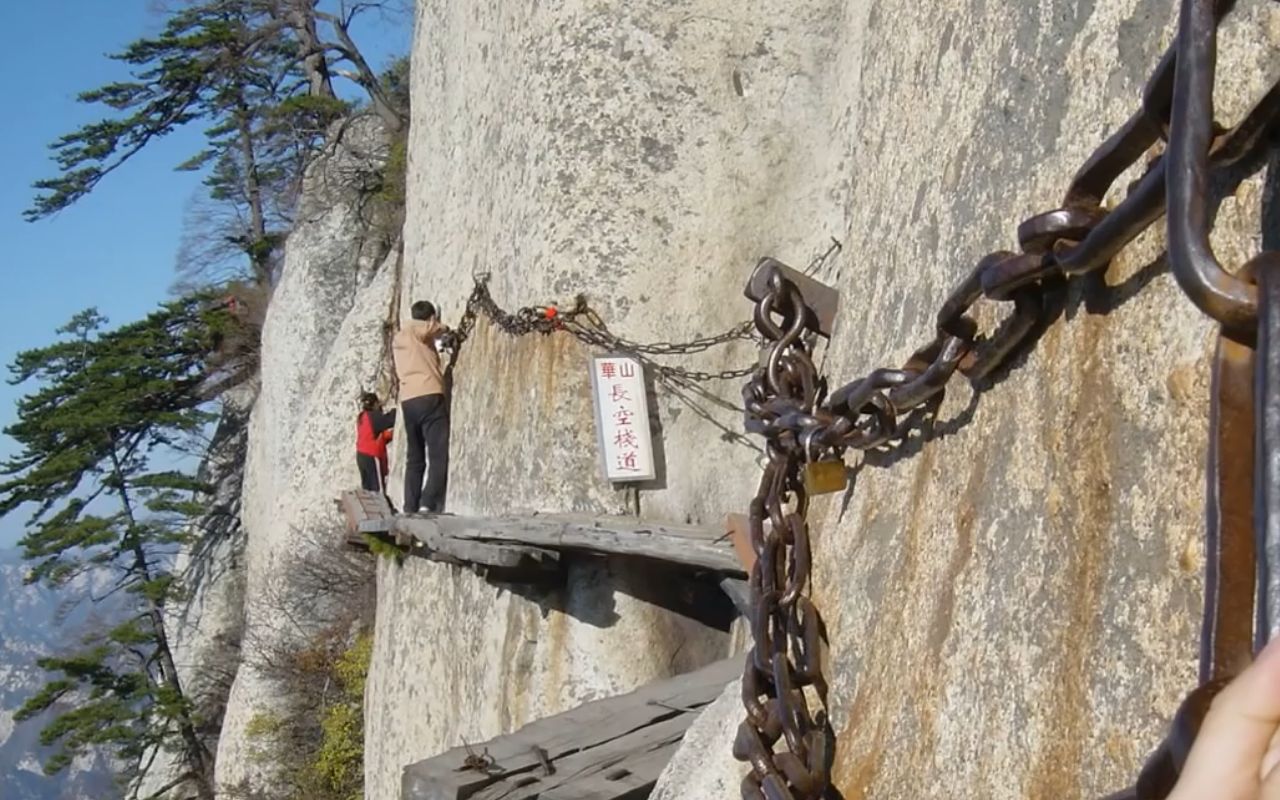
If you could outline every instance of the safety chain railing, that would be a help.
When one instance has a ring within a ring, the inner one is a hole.
[[[686,342],[639,343],[613,334],[596,311],[590,306],[584,295],[577,295],[571,307],[563,309],[553,305],[522,307],[513,312],[502,309],[494,300],[488,289],[489,274],[475,276],[473,289],[467,301],[461,321],[455,328],[450,344],[461,345],[473,333],[476,320],[482,315],[507,334],[517,336],[533,333],[546,334],[565,332],[588,346],[633,356],[646,365],[658,380],[669,380],[684,384],[742,379],[755,371],[755,365],[713,372],[694,370],[656,361],[653,356],[672,356],[696,354],[737,341],[753,339],[754,324],[746,321],[715,335],[698,337]]]
[[[746,660],[741,688],[746,714],[734,744],[734,754],[751,765],[741,790],[749,800],[816,800],[827,793],[835,748],[819,654],[824,632],[818,611],[808,596],[812,555],[807,517],[810,496],[846,488],[845,450],[870,450],[907,435],[913,423],[940,398],[956,371],[976,384],[1006,361],[1041,319],[1047,282],[1103,270],[1120,250],[1158,220],[1168,204],[1168,256],[1177,281],[1194,303],[1222,325],[1215,370],[1209,478],[1209,546],[1200,686],[1181,707],[1168,737],[1147,764],[1135,786],[1111,797],[1150,800],[1168,796],[1209,699],[1280,626],[1280,339],[1280,255],[1266,252],[1232,275],[1221,267],[1209,246],[1208,173],[1260,155],[1280,115],[1280,84],[1274,85],[1240,123],[1223,132],[1214,128],[1212,95],[1217,25],[1235,4],[1230,0],[1181,0],[1180,33],[1147,82],[1141,108],[1091,155],[1072,180],[1059,208],[1030,218],[1017,227],[1019,252],[999,251],[986,255],[945,299],[936,317],[936,335],[898,368],[882,368],[830,391],[812,361],[818,336],[830,337],[835,293],[772,259],[760,261],[745,292],[755,302],[754,323],[765,344],[762,363],[743,390],[747,430],[765,438],[767,463],[749,511],[749,537],[757,559],[750,574],[754,643]],[[1163,138],[1168,145],[1113,209],[1102,204],[1112,184]],[[994,330],[982,333],[970,311],[983,299],[1012,303],[1012,310]],[[1256,468],[1239,462],[1257,443]],[[1253,598],[1255,553],[1259,578],[1257,602]]]

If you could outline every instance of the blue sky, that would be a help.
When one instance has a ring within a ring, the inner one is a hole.
[[[46,0],[11,4],[6,10],[7,46],[0,50],[0,74],[7,75],[5,121],[0,126],[0,259],[0,355],[6,380],[0,382],[0,428],[12,422],[14,402],[23,389],[7,385],[8,365],[18,351],[43,345],[54,339],[54,331],[78,311],[94,305],[115,324],[140,317],[166,298],[175,277],[175,259],[181,238],[184,209],[201,188],[199,176],[172,169],[199,149],[201,127],[180,131],[149,148],[103,182],[92,194],[56,216],[31,224],[20,217],[31,201],[31,182],[53,174],[47,143],[102,115],[100,110],[75,102],[78,92],[129,76],[123,66],[105,57],[134,39],[157,32],[163,24],[149,0]],[[374,68],[382,69],[394,55],[407,51],[412,21],[370,18],[352,32]],[[0,548],[12,544],[21,531],[21,519],[0,519]],[[15,442],[0,435],[0,458],[14,454]]]

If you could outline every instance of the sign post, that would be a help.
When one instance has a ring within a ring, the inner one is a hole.
[[[653,480],[656,476],[654,450],[651,438],[643,365],[635,358],[623,355],[606,354],[591,356],[591,371],[596,424],[604,474],[607,480],[617,483]]]

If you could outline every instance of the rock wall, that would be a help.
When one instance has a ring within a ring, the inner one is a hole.
[[[412,559],[400,568],[390,561],[380,564],[374,654],[366,691],[365,741],[377,745],[365,747],[365,800],[399,800],[402,770],[406,765],[463,744],[480,742],[593,699],[626,692],[651,681],[693,670],[729,654],[729,639],[644,598],[646,587],[673,578],[625,564],[572,563],[564,586],[550,589],[492,585],[465,570]]]
[[[269,663],[271,654],[305,636],[308,621],[291,619],[288,611],[309,601],[291,580],[306,547],[337,548],[342,522],[333,502],[341,491],[359,485],[354,456],[354,423],[359,391],[381,384],[386,322],[402,282],[398,248],[387,248],[370,213],[367,177],[383,166],[387,147],[374,121],[359,120],[335,133],[328,153],[309,168],[298,224],[287,242],[285,261],[262,331],[261,387],[250,419],[241,518],[246,535],[243,658],[230,693],[218,746],[216,778],[223,798],[277,798],[289,791],[276,772],[272,737],[261,735],[261,721],[287,711],[286,696]],[[478,740],[596,696],[624,691],[653,679],[696,668],[728,653],[729,638],[644,599],[666,575],[632,566],[602,562],[572,564],[564,585],[537,590],[492,585],[474,574],[413,559],[402,565],[380,564],[374,662],[369,675],[367,721],[369,775],[366,797],[397,798],[402,766],[467,740]],[[452,502],[455,512],[505,507],[510,494],[485,476],[495,500],[489,507]],[[570,506],[529,497],[536,507],[558,510]],[[546,357],[538,343],[525,342],[527,356]],[[455,479],[465,490],[468,473]]]
[[[305,203],[263,331],[263,381],[250,421],[242,520],[245,532],[245,662],[234,679],[218,750],[218,782],[272,795],[271,763],[246,734],[255,715],[271,711],[277,690],[251,653],[287,636],[269,600],[299,548],[337,523],[332,497],[357,481],[350,448],[356,392],[377,382],[388,309],[431,298],[454,323],[478,273],[492,273],[491,292],[507,308],[587,297],[616,332],[637,341],[684,340],[730,328],[750,313],[740,285],[757,258],[766,253],[803,266],[835,236],[845,244],[817,273],[844,293],[840,325],[820,365],[837,382],[904,359],[929,336],[936,305],[981,254],[1012,245],[1016,222],[1055,205],[1075,166],[1133,109],[1146,74],[1172,36],[1173,0],[1050,0],[1014,7],[975,0],[849,4],[838,0],[508,3],[418,0],[403,264],[367,218],[362,178],[379,169],[386,150],[374,121],[351,124],[309,173]],[[1157,230],[1128,250],[1100,281],[1077,281],[1034,348],[981,394],[957,380],[927,441],[860,462],[853,492],[814,503],[815,595],[830,634],[831,711],[839,739],[834,778],[845,798],[1092,796],[1125,784],[1193,677],[1200,594],[1203,456],[1210,328],[1172,284]],[[648,600],[665,579],[624,563],[575,562],[563,587],[536,590],[490,584],[467,572],[416,560],[380,564],[375,652],[366,697],[366,798],[393,800],[403,764],[594,698],[700,665],[733,645]],[[758,474],[758,444],[740,436],[736,383],[655,386],[653,420],[664,444],[660,478],[636,492],[616,490],[599,478],[584,348],[564,334],[512,338],[482,319],[457,360],[450,511],[479,514],[530,509],[615,513],[711,524],[746,505]],[[1280,10],[1263,0],[1242,0],[1221,42],[1219,117],[1234,120],[1274,77]],[[659,798],[721,798],[739,782],[742,767],[727,756],[738,713],[733,686],[701,719],[658,790]],[[1260,240],[1262,180],[1254,175],[1223,206],[1214,243],[1235,264]],[[756,354],[745,341],[673,363],[709,370],[752,364]]]
[[[772,217],[806,231],[786,240],[806,253],[825,248],[825,235],[807,224],[841,217],[819,184],[783,201],[772,197],[779,180],[794,186],[819,174],[789,175],[787,153],[805,138],[778,117],[741,138],[746,106],[727,102],[733,64],[699,38],[720,41],[724,22],[703,19],[683,38],[679,11],[655,12],[650,7],[572,3],[548,7],[425,1],[418,6],[414,75],[402,314],[418,298],[436,301],[448,323],[459,320],[476,274],[492,272],[492,294],[506,307],[568,301],[581,292],[619,334],[642,340],[687,338],[730,328],[745,316],[735,301],[704,304],[706,297],[736,297],[740,274],[709,265],[744,265],[764,244],[700,228],[707,220],[731,221],[743,234]],[[654,579],[625,565],[576,564],[559,592],[512,594],[445,567],[410,561],[403,567],[381,566],[375,652],[366,695],[366,752],[366,798],[396,799],[403,765],[468,741],[484,739],[581,702],[698,666],[724,654],[729,643],[636,596]],[[710,384],[711,398],[657,388],[654,420],[667,445],[659,479],[638,493],[615,489],[599,477],[586,369],[589,352],[565,334],[512,338],[482,319],[457,359],[449,510],[459,515],[538,510],[641,514],[653,518],[714,524],[746,498],[757,448],[736,435],[741,422],[718,399],[737,395],[733,384]],[[812,88],[800,81],[790,90],[766,80],[767,93],[786,115],[821,109]],[[680,364],[696,367],[743,366],[756,358],[750,345],[742,343]],[[790,62],[819,63],[803,35],[783,35],[774,42]],[[736,181],[742,194],[715,192]]]
[[[402,313],[414,299],[433,299],[456,321],[476,273],[491,271],[493,295],[507,307],[587,296],[616,331],[636,340],[678,340],[725,329],[748,316],[740,285],[759,255],[804,265],[836,235],[846,246],[817,272],[844,293],[840,325],[820,365],[836,382],[902,361],[929,337],[937,304],[983,253],[1012,245],[1019,220],[1055,206],[1076,166],[1134,108],[1145,77],[1172,35],[1173,0],[1056,0],[1012,5],[973,0],[849,4],[838,0],[508,3],[420,0],[413,60],[413,103]],[[981,395],[957,381],[928,442],[861,463],[853,492],[814,503],[815,594],[829,631],[832,713],[840,744],[834,778],[845,797],[1087,797],[1124,785],[1193,677],[1200,595],[1203,456],[1211,327],[1181,295],[1166,271],[1159,232],[1146,236],[1113,264],[1104,281],[1077,281],[1035,348]],[[514,340],[483,322],[459,358],[450,509],[461,514],[527,508],[625,512],[634,500],[598,479],[583,349],[562,335]],[[369,759],[370,797],[391,798],[397,760],[505,728],[533,711],[551,711],[573,696],[502,681],[531,657],[500,649],[491,640],[532,608],[485,606],[482,587],[420,564],[421,577],[384,568],[368,730],[405,743]],[[658,386],[655,414],[666,447],[662,479],[639,493],[642,515],[710,523],[744,506],[758,474],[756,446],[734,437],[741,420],[729,409]],[[1274,77],[1280,8],[1242,1],[1221,42],[1219,115],[1234,120]],[[660,797],[720,797],[742,772],[728,757],[734,703],[721,701],[689,743],[717,761],[685,758],[673,766]],[[1215,239],[1229,264],[1258,246],[1261,181],[1253,177],[1223,207]],[[751,363],[755,353],[740,345],[691,362],[713,368]],[[565,647],[601,660],[562,675],[608,674],[604,654]],[[539,633],[534,663],[556,651]],[[608,639],[638,659],[649,647]],[[735,400],[736,385],[711,385],[714,394]]]
[[[281,276],[270,303],[262,332],[261,386],[250,417],[241,519],[246,534],[243,660],[231,689],[218,745],[216,779],[226,796],[278,796],[281,790],[273,778],[270,745],[246,734],[256,716],[277,711],[281,691],[264,668],[263,655],[302,633],[297,624],[281,618],[280,591],[289,591],[290,564],[301,558],[303,548],[334,546],[340,526],[334,502],[339,490],[359,483],[354,460],[354,422],[360,390],[374,385],[381,360],[384,324],[395,289],[398,257],[369,215],[369,180],[384,164],[388,147],[380,125],[373,118],[359,118],[334,130],[326,153],[309,168],[295,228],[288,241]]]

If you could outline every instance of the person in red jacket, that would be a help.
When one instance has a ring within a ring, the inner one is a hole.
[[[396,417],[396,411],[383,411],[377,395],[366,391],[361,396],[360,402],[361,410],[356,421],[356,437],[357,465],[360,473],[362,489],[385,494],[385,486],[388,469],[387,443],[391,440]]]

